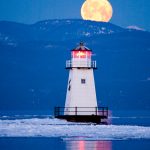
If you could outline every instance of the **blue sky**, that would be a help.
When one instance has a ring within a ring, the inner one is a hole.
[[[80,9],[85,0],[0,0],[0,20],[3,20],[12,21],[30,24],[41,20],[50,19],[59,19],[70,18],[74,19],[81,18],[80,11]],[[131,25],[135,25],[148,30],[150,31],[150,10],[149,12],[150,6],[150,0],[110,0],[111,3],[113,8],[114,13],[112,18],[110,22],[117,25],[124,27]]]

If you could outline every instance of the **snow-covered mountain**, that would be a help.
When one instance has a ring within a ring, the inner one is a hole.
[[[129,26],[128,25],[127,29],[133,30],[146,31],[146,30],[137,26],[133,25]]]
[[[69,39],[78,39],[83,38],[90,37],[103,34],[105,35],[110,34],[122,32],[127,30],[109,23],[102,23],[89,21],[77,20],[48,20],[46,21],[42,21],[35,24],[29,25],[15,23],[9,22],[0,22],[0,33],[1,39],[5,41],[5,40],[9,35],[9,39],[12,40],[26,41],[31,40],[48,40],[57,41],[55,40],[63,41]],[[5,36],[5,38],[2,38],[2,36]]]
[[[0,23],[0,66],[1,70],[0,79],[0,100],[0,109],[6,110],[11,109],[27,109],[32,110],[36,109],[45,110],[51,109],[55,106],[64,105],[68,73],[65,69],[65,61],[70,58],[70,50],[75,47],[80,41],[84,41],[87,47],[93,49],[93,59],[97,59],[98,69],[95,73],[95,77],[97,92],[97,96],[100,104],[107,105],[112,109],[150,109],[150,91],[149,93],[150,85],[150,33],[146,31],[140,31],[136,29],[130,29],[124,28],[108,23],[97,22],[69,19],[64,20],[48,20],[39,22],[31,25],[2,21]]]

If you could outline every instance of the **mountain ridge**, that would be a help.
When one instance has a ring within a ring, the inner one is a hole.
[[[53,37],[47,35],[49,34],[52,34],[52,36],[56,35],[54,34],[61,35],[61,39],[58,40],[63,40],[62,36],[68,36],[68,39],[72,38],[72,35],[75,35],[79,37],[77,38],[85,37],[89,37],[95,35],[105,34],[109,34],[123,32],[128,32],[129,30],[125,28],[122,28],[118,26],[114,25],[110,23],[98,22],[90,21],[86,21],[78,19],[74,20],[75,19],[70,20],[66,19],[61,19],[63,20],[47,20],[38,22],[34,24],[25,24],[12,22],[4,21],[0,21],[0,33],[6,35],[8,34],[13,36],[14,40],[16,37],[18,41],[22,39],[22,41],[31,40],[49,40]],[[19,32],[24,31],[25,35],[23,35]],[[27,33],[28,38],[25,38],[25,37]],[[72,31],[74,30],[77,34],[77,35]],[[68,35],[72,32],[71,36]],[[72,26],[73,23],[73,28]]]

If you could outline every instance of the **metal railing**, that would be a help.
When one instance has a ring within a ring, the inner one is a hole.
[[[56,116],[65,116],[63,115],[68,114],[68,116],[70,112],[71,115],[81,115],[83,113],[85,115],[90,112],[92,114],[90,115],[103,116],[108,117],[108,107],[55,107],[54,114]]]
[[[91,68],[96,69],[97,68],[96,61],[87,61],[89,60],[85,61],[79,61],[67,60],[66,63],[66,69],[75,68]]]

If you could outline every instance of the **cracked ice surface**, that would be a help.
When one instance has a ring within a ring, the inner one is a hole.
[[[150,139],[150,127],[139,126],[119,125],[96,125],[92,124],[76,123],[68,123],[68,122],[56,119],[48,118],[41,118],[43,119],[37,118],[31,118],[29,119],[22,119],[4,120],[0,120],[0,137],[40,137],[38,136],[47,137],[59,137],[64,138],[68,137],[70,138],[77,137],[81,138],[80,137],[91,140],[106,140],[137,139]]]

